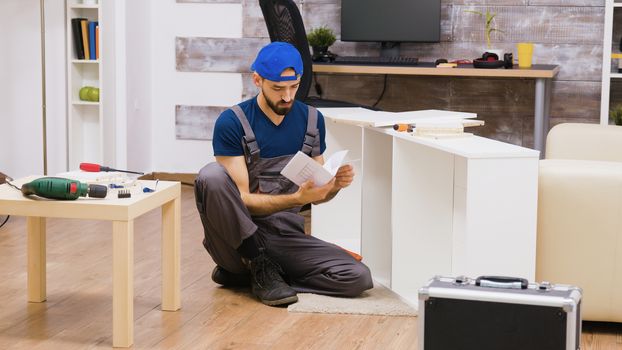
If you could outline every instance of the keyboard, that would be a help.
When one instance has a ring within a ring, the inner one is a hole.
[[[412,66],[417,65],[419,59],[415,57],[411,57],[381,56],[337,56],[334,61],[334,63],[339,64],[345,64],[368,65],[377,65]]]

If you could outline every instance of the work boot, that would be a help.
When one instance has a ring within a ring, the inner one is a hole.
[[[252,293],[260,299],[262,303],[272,306],[287,305],[298,301],[297,293],[283,280],[284,273],[279,265],[273,261],[262,251],[259,256],[250,261],[251,279]]]
[[[228,287],[249,287],[251,284],[250,274],[248,272],[239,274],[230,272],[221,267],[217,265],[213,270],[212,275],[212,280],[217,283],[223,286]]]

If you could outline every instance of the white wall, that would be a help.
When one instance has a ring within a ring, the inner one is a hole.
[[[155,41],[155,37],[151,35],[152,0],[131,0],[127,2],[126,15],[126,45],[127,63],[126,67],[127,87],[127,169],[148,172],[153,170],[151,154],[152,142],[152,124],[151,115],[152,107],[151,88],[153,80],[151,76],[153,57],[150,55],[153,41]]]
[[[40,23],[39,0],[1,0],[0,5],[0,171],[4,172],[13,177],[19,177],[31,174],[41,174],[43,170],[42,115]]]
[[[151,88],[151,130],[152,144],[151,156],[152,170],[183,173],[196,173],[204,165],[213,159],[211,141],[176,140],[175,129],[175,104],[191,105],[232,105],[240,102],[242,87],[241,75],[228,73],[208,73],[202,74],[177,72],[175,68],[175,36],[194,36],[232,38],[242,37],[242,8],[240,4],[179,4],[172,0],[161,0],[152,2],[151,31],[152,44],[151,51]],[[135,133],[128,133],[128,138],[133,138]],[[132,105],[133,101],[129,100],[128,105]]]
[[[242,8],[240,4],[190,4],[177,3],[173,0],[132,0],[118,2],[114,8],[114,24],[117,31],[114,52],[117,62],[127,62],[124,66],[117,65],[115,76],[115,100],[124,102],[120,107],[118,103],[114,107],[116,136],[115,145],[115,157],[109,165],[144,171],[197,172],[205,164],[213,159],[211,141],[176,140],[175,131],[175,105],[232,105],[240,102],[242,87],[241,75],[229,73],[191,73],[177,72],[175,68],[175,36],[224,37],[236,38],[242,36]],[[39,0],[0,0],[0,170],[14,177],[43,173],[43,160],[40,28]],[[48,175],[67,170],[66,99],[66,61],[65,0],[46,0],[46,74]],[[119,96],[121,88],[127,89]]]
[[[47,152],[47,174],[56,174],[67,170],[67,138],[66,115],[67,111],[66,102],[66,60],[65,4],[65,0],[45,0],[45,44],[46,78]]]
[[[16,178],[33,174],[43,174],[43,135],[41,41],[40,0],[0,0],[0,170]],[[46,65],[47,137],[48,173],[53,174],[65,170],[67,158],[66,145],[65,63],[64,0],[46,0],[45,5],[46,19],[45,23],[46,39]]]

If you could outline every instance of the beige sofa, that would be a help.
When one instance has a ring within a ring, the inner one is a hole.
[[[540,162],[537,239],[537,259],[536,280],[578,285],[584,290],[582,313],[584,320],[622,322],[622,127],[569,123],[555,126],[547,136],[546,157]]]

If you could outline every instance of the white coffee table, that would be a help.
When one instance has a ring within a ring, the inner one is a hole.
[[[158,207],[162,207],[162,311],[175,311],[181,308],[180,287],[180,205],[181,186],[179,182],[159,181],[155,192],[149,193],[133,190],[131,198],[120,199],[112,196],[112,191],[106,199],[97,199],[81,198],[77,200],[62,201],[26,198],[17,190],[6,184],[0,185],[0,214],[4,214],[27,217],[28,244],[28,302],[42,302],[46,300],[46,218],[60,218],[106,220],[113,223],[113,347],[130,347],[133,343],[133,303],[134,219],[143,214]],[[38,175],[12,181],[18,186],[37,178]],[[155,181],[141,181],[143,185],[151,188],[155,187]]]

